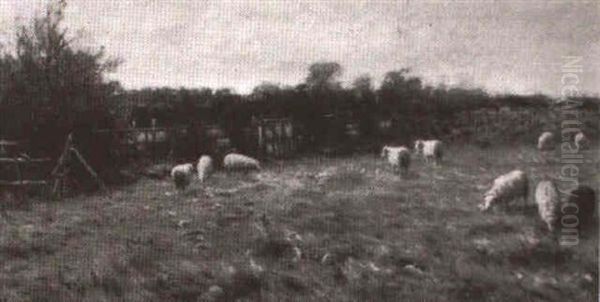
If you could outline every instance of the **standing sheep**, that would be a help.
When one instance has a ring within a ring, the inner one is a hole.
[[[561,200],[557,189],[553,182],[545,180],[538,183],[535,193],[535,199],[540,217],[547,225],[549,231],[554,232],[556,226],[561,217]]]
[[[172,168],[171,173],[171,177],[173,178],[175,185],[178,190],[184,190],[190,183],[192,179],[193,175],[193,171],[194,169],[191,163],[184,164],[178,165]]]
[[[579,132],[575,135],[574,140],[574,142],[578,149],[579,150],[584,150],[588,148],[589,146],[589,141],[585,135],[584,136],[583,132]]]
[[[239,170],[259,170],[260,166],[259,161],[255,159],[245,155],[235,153],[231,153],[226,155],[223,161],[223,165],[225,169],[230,171]]]
[[[403,175],[406,175],[408,171],[410,164],[410,153],[409,149],[403,146],[397,147],[384,146],[382,150],[381,157],[387,159],[393,170],[395,174],[399,172]]]
[[[420,155],[422,155],[424,144],[424,142],[426,141],[418,139],[420,140],[416,140],[414,144],[414,150],[415,154]]]
[[[537,146],[538,150],[543,151],[553,150],[555,146],[554,138],[554,134],[550,132],[543,132],[539,137]]]
[[[443,156],[443,143],[439,140],[415,140],[415,153],[419,154],[423,156],[426,162],[429,162],[433,160],[436,165],[440,164]]]
[[[203,182],[209,177],[213,170],[213,161],[211,157],[207,155],[202,155],[199,159],[197,165],[197,170],[198,178],[200,182]]]
[[[514,199],[523,198],[524,203],[526,203],[528,194],[528,179],[527,174],[520,170],[514,170],[506,174],[497,177],[494,181],[491,189],[484,194],[484,203],[479,205],[480,211],[486,211],[494,204],[501,202],[507,203]]]
[[[570,191],[567,196],[566,202],[563,206],[563,211],[566,213],[573,213],[577,215],[579,222],[579,226],[583,228],[591,226],[593,221],[596,210],[596,196],[595,191],[591,188],[585,185],[581,185],[576,188]],[[570,210],[569,207],[576,207],[576,209]]]

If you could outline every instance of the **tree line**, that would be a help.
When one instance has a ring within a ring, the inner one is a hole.
[[[281,117],[293,119],[317,145],[342,135],[344,122],[352,122],[359,125],[361,138],[380,140],[377,123],[382,120],[395,120],[395,126],[406,135],[434,135],[447,130],[425,125],[452,119],[456,112],[492,107],[513,106],[544,109],[550,106],[554,100],[543,95],[490,95],[483,90],[426,85],[406,67],[387,72],[377,88],[369,75],[360,75],[347,88],[339,80],[344,68],[336,62],[316,62],[309,66],[305,80],[293,87],[266,82],[255,87],[251,93],[242,95],[228,88],[215,89],[203,88],[195,89],[151,88],[136,90],[124,90],[118,82],[108,80],[107,75],[119,67],[120,60],[108,56],[103,49],[75,48],[73,36],[63,24],[66,1],[60,1],[49,6],[45,14],[34,18],[31,22],[17,27],[15,45],[12,49],[4,46],[0,59],[0,138],[24,138],[31,142],[32,151],[54,156],[59,153],[66,135],[71,132],[89,133],[95,129],[112,128],[123,122],[130,124],[132,116],[122,112],[128,108],[136,108],[133,113],[138,127],[150,126],[152,119],[156,119],[159,126],[187,126],[215,124],[224,128],[235,140],[240,130],[251,125],[256,119]],[[598,107],[598,98],[582,98],[586,105]]]

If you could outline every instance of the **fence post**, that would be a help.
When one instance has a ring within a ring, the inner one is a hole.
[[[261,124],[258,125],[258,154],[263,155],[263,143],[264,145],[263,136],[263,126],[261,121]]]

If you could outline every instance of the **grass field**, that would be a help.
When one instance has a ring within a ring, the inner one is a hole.
[[[596,301],[598,296],[598,230],[581,235],[579,245],[559,248],[548,234],[533,205],[533,186],[543,177],[557,178],[561,167],[557,154],[542,156],[532,146],[504,147],[482,150],[468,145],[449,148],[443,167],[432,167],[414,159],[410,175],[405,179],[395,176],[377,155],[360,155],[341,158],[306,158],[267,164],[261,173],[229,175],[219,171],[203,186],[196,183],[183,194],[177,194],[169,180],[142,179],[131,185],[113,190],[111,196],[83,196],[55,202],[35,202],[29,210],[5,210],[0,221],[0,301],[233,301],[493,301]],[[519,167],[529,174],[531,181],[529,204],[482,213],[476,208],[495,176]],[[585,151],[585,156],[594,162],[584,166],[580,172],[582,182],[597,189],[598,149]]]

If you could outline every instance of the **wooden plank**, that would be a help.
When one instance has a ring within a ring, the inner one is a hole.
[[[133,128],[123,129],[99,129],[92,132],[94,133],[115,133],[146,132],[164,131],[173,130],[182,130],[187,129],[187,127],[181,126],[179,127],[154,127],[156,128],[148,127]]]
[[[55,180],[54,181],[52,192],[52,195],[58,197],[58,191],[61,183],[64,179],[64,175],[67,173],[65,165],[67,163],[70,152],[70,150],[72,143],[72,134],[70,133],[67,137],[63,151],[57,162],[56,166],[54,168],[51,173],[51,177]],[[60,173],[63,176],[57,177]]]
[[[81,162],[88,172],[94,179],[98,184],[101,190],[104,191],[106,190],[104,183],[102,181],[96,173],[87,162],[79,152],[77,149],[72,147],[71,150],[77,157],[80,162]]]
[[[52,195],[56,197],[59,197],[58,192],[59,187],[60,183],[63,178],[55,178],[53,182],[52,191]]]
[[[0,186],[18,186],[37,185],[44,185],[48,184],[48,182],[43,180],[24,180],[12,181],[0,180]]]
[[[26,160],[28,159],[23,159],[24,162],[33,163],[45,163],[54,161],[50,158],[35,158],[37,159],[32,159]]]
[[[1,158],[0,157],[0,162],[7,163],[14,163],[20,161],[17,158],[5,157]]]
[[[0,158],[0,163],[8,162],[12,162],[12,163],[16,162],[25,163],[39,163],[50,162],[53,160],[49,158],[47,158],[29,159],[19,158],[1,157],[3,158]]]
[[[18,141],[2,140],[0,140],[0,145],[3,146],[16,146],[20,144]]]
[[[59,172],[59,171],[64,165],[67,161],[67,158],[70,152],[70,150],[72,143],[73,137],[72,139],[72,134],[70,133],[67,138],[63,152],[60,157],[57,163],[57,164],[51,173],[51,175],[54,175]]]

